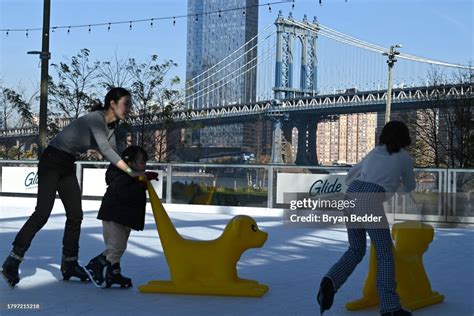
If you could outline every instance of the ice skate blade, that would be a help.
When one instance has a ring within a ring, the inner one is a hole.
[[[84,269],[90,280],[93,285],[98,288],[102,289],[103,287],[102,285],[95,280],[92,274],[88,269]]]

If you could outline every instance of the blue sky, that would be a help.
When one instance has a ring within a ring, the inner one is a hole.
[[[311,19],[314,15],[323,24],[339,31],[364,40],[387,47],[396,43],[402,43],[404,52],[443,61],[464,64],[474,61],[473,32],[474,6],[472,0],[347,0],[323,0],[322,7],[317,0],[296,0],[293,15],[296,19],[301,19],[305,13]],[[51,63],[58,62],[77,53],[82,48],[90,48],[92,59],[105,60],[112,59],[116,52],[119,57],[133,57],[139,60],[143,60],[152,54],[157,54],[163,59],[173,59],[179,66],[175,73],[184,79],[186,59],[186,19],[178,19],[174,27],[171,21],[155,22],[153,28],[146,22],[133,25],[131,32],[128,24],[113,26],[109,33],[106,27],[93,27],[90,35],[87,29],[72,29],[68,36],[65,29],[51,34],[50,49],[52,53]],[[113,1],[99,0],[51,0],[51,26],[97,23],[115,21],[142,19],[187,14],[187,0],[117,0]],[[40,73],[38,56],[26,55],[27,50],[41,50],[41,32],[30,32],[28,38],[22,33],[0,34],[0,82],[5,86],[17,87],[21,85],[28,90],[39,81]],[[0,0],[0,29],[15,28],[33,28],[42,26],[42,0]],[[272,5],[272,13],[265,7],[260,7],[259,20],[260,29],[274,21],[279,9],[287,16],[292,4]]]

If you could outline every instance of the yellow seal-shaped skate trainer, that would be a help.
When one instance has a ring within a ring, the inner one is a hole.
[[[268,287],[253,280],[242,279],[238,277],[236,265],[245,249],[262,247],[267,239],[267,234],[259,229],[254,219],[248,216],[239,215],[231,219],[220,236],[216,240],[204,241],[191,240],[181,237],[175,228],[151,184],[147,182],[148,191],[156,224],[170,272],[171,280],[167,281],[151,281],[145,285],[139,286],[139,291],[149,293],[164,293],[210,295],[241,296],[261,297],[268,291]]]
[[[392,237],[395,243],[393,249],[395,265],[395,271],[397,287],[397,292],[400,297],[402,306],[408,309],[413,310],[440,303],[444,300],[444,296],[432,290],[429,280],[424,267],[422,256],[427,250],[434,237],[434,230],[432,226],[420,222],[409,221],[398,223],[393,225],[392,230]],[[348,310],[357,310],[377,305],[379,302],[376,285],[377,261],[373,245],[371,245],[370,256],[369,271],[363,289],[363,298],[345,304]]]

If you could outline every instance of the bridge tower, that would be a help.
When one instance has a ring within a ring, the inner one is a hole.
[[[293,19],[291,11],[288,20],[284,19],[280,11],[275,23],[277,28],[276,51],[275,82],[274,93],[275,99],[282,99],[292,97],[297,97],[315,95],[317,92],[317,60],[316,49],[317,33],[286,22]],[[295,46],[295,41],[299,41],[301,45],[301,53],[299,57],[301,62],[300,70],[299,87],[294,87],[293,76],[295,60],[299,56],[294,56]],[[305,14],[303,23],[309,24]],[[317,24],[316,18],[314,18],[313,24]]]
[[[281,10],[275,22],[277,28],[276,53],[274,97],[275,101],[272,105],[272,109],[268,114],[272,118],[273,128],[272,157],[272,163],[282,163],[282,115],[275,115],[279,110],[278,108],[281,104],[280,100],[284,99],[308,96],[314,96],[317,92],[317,58],[316,49],[317,33],[300,27],[287,22],[293,20],[291,13],[287,19],[283,18]],[[317,164],[316,147],[316,128],[319,118],[304,118],[304,122],[295,118],[293,120],[286,118],[285,127],[291,127],[296,126],[298,129],[298,152],[296,158],[296,164],[303,164],[308,165]],[[295,59],[295,41],[299,41],[301,45],[299,86],[295,87],[293,83]],[[309,24],[305,14],[303,23]],[[316,17],[312,23],[317,25]]]

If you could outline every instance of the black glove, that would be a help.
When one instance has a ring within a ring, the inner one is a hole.
[[[158,181],[158,173],[156,172],[146,171],[145,174],[147,181],[156,180]]]

